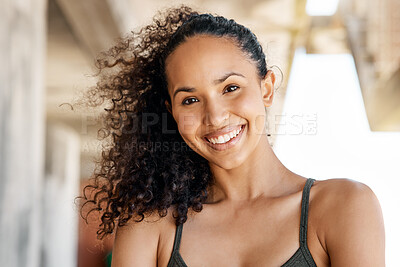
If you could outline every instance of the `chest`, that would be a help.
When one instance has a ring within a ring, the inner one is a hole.
[[[181,236],[179,252],[180,256],[187,266],[193,267],[198,266],[281,266],[294,255],[299,248],[299,238],[300,210],[299,206],[289,206],[278,209],[271,207],[265,209],[258,209],[251,211],[232,212],[228,210],[223,211],[208,211],[191,216],[183,226]],[[165,259],[167,263],[172,252],[172,244],[170,249],[168,247]],[[174,237],[169,242],[173,244]]]
[[[206,227],[200,227],[196,229],[192,226],[183,227],[180,249],[180,254],[188,266],[279,266],[283,264],[295,253],[299,246],[298,232],[299,226],[299,220],[293,220],[288,218],[272,219],[269,220],[266,218],[262,220],[256,216],[244,219],[233,219],[217,225]]]

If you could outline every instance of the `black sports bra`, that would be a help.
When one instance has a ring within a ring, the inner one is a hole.
[[[306,267],[311,266],[316,267],[315,262],[308,248],[307,243],[307,228],[308,216],[309,196],[311,187],[315,180],[311,178],[308,178],[303,189],[301,205],[300,232],[300,246],[293,256],[280,267]],[[177,226],[175,236],[172,254],[168,263],[167,267],[187,267],[187,266],[179,252],[180,243],[182,234],[182,230],[183,224]]]

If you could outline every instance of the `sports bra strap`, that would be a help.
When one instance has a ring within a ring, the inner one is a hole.
[[[307,247],[307,234],[308,216],[309,198],[311,186],[312,186],[315,180],[316,179],[308,178],[303,189],[302,198],[301,208],[300,229],[300,246],[304,246]]]
[[[179,251],[180,244],[181,240],[183,224],[181,224],[176,227],[175,240],[174,238],[173,252],[178,251]]]

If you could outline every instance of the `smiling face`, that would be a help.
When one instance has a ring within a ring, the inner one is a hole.
[[[168,57],[166,61],[166,74],[171,104],[166,103],[177,123],[179,132],[186,143],[195,151],[213,164],[225,169],[230,169],[241,165],[244,161],[249,160],[256,149],[263,149],[262,144],[266,141],[265,128],[265,107],[272,105],[274,76],[270,70],[262,80],[258,76],[258,72],[255,64],[231,39],[204,35],[197,35],[188,39],[174,50]]]

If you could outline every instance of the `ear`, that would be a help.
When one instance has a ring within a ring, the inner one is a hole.
[[[165,100],[165,104],[168,111],[172,114],[172,109],[170,104],[168,100]]]
[[[261,83],[261,89],[263,101],[265,107],[269,107],[272,105],[274,93],[275,75],[270,69],[262,80]]]

